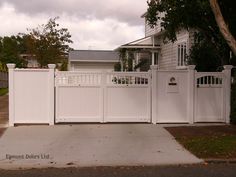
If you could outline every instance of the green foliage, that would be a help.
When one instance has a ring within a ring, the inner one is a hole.
[[[144,59],[140,59],[139,63],[135,66],[135,69],[138,69],[139,67],[140,71],[148,71],[150,69],[151,61],[152,60]]]
[[[68,60],[64,59],[62,62],[60,67],[59,68],[60,71],[67,71],[68,69]]]
[[[129,50],[124,48],[125,49],[120,49],[119,51],[119,55],[120,59],[122,62],[123,67],[123,71],[133,71],[133,67],[134,53],[130,51],[134,51],[133,50]]]
[[[3,66],[4,64],[3,68],[5,68],[7,63],[15,63],[17,68],[25,67],[27,63],[20,57],[21,50],[20,45],[21,47],[20,37],[18,36],[13,36],[9,37],[5,36],[7,37],[0,38],[0,62],[1,62]]]
[[[114,71],[118,71],[117,72],[121,71],[121,63],[119,62],[117,63],[115,63],[114,66]]]
[[[194,44],[190,50],[190,54],[188,57],[188,64],[192,64],[196,65],[196,70],[200,72],[212,72],[221,71],[222,69],[222,65],[226,64],[225,63],[223,59],[224,59],[221,55],[217,55],[220,53],[211,42],[209,42],[203,37],[198,33],[195,37],[195,39],[196,39]]]
[[[0,62],[0,71],[7,72],[8,69],[7,69],[6,65]]]
[[[134,68],[135,70],[139,68],[142,70],[148,67],[146,66],[149,64],[147,59],[140,59],[140,62],[137,64],[136,64]]]
[[[0,88],[0,96],[3,96],[7,94],[8,92],[8,88]]]
[[[59,28],[59,24],[55,22],[58,18],[50,19],[46,25],[42,25],[34,29],[29,29],[29,35],[25,35],[25,38],[27,38],[27,45],[29,50],[31,54],[34,54],[37,60],[41,67],[45,67],[50,63],[55,63],[53,64],[59,63],[65,60],[66,59],[66,55],[70,49],[68,44],[72,42],[70,32],[69,34],[68,29],[64,28]]]

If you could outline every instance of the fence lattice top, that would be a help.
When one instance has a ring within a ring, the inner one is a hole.
[[[211,73],[206,72],[204,73],[196,73],[196,83],[198,87],[221,87],[223,84],[223,73]]]
[[[142,72],[136,73],[132,72],[121,72],[123,73],[117,72],[108,72],[110,73],[96,72],[57,72],[56,75],[55,79],[57,87],[58,86],[69,86],[90,85],[98,85],[102,84],[111,85],[148,85],[150,82],[150,74],[146,72]]]

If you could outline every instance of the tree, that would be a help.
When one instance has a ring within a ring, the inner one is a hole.
[[[21,45],[19,41],[20,38],[13,36],[9,37],[5,36],[6,37],[0,38],[0,62],[4,65],[6,65],[8,63],[15,63],[16,65],[16,67],[22,67],[26,66],[26,62],[20,57],[20,48],[19,46]]]
[[[72,42],[70,32],[69,34],[68,29],[64,28],[59,28],[59,24],[55,21],[59,18],[57,17],[53,19],[50,19],[46,25],[41,25],[34,29],[29,29],[29,34],[25,34],[24,36],[27,41],[27,47],[29,52],[36,57],[37,60],[41,67],[45,67],[50,63],[61,63],[65,60],[70,48],[68,44]]]
[[[190,0],[152,0],[148,2],[148,9],[146,18],[148,22],[152,27],[156,25],[158,20],[162,20],[161,24],[165,31],[165,37],[173,41],[177,40],[176,39],[176,33],[181,29],[188,29],[186,30],[195,29],[197,34],[198,33],[204,36],[204,40],[214,46],[215,46],[217,52],[216,55],[222,59],[222,64],[228,64],[229,54],[229,47],[226,41],[222,35],[216,22],[215,17],[210,4],[209,0],[198,0],[194,1]],[[236,22],[235,24],[236,15],[235,11],[236,5],[236,1],[228,0],[220,0],[219,2],[221,9],[223,15],[226,23],[229,29],[234,37],[236,34]],[[160,13],[165,13],[164,17],[159,16]]]
[[[209,0],[210,2],[211,7],[215,17],[215,19],[218,25],[220,31],[227,43],[233,52],[235,56],[236,54],[236,41],[234,37],[229,30],[227,25],[226,24],[226,23],[222,14],[217,0]]]
[[[222,58],[217,55],[214,55],[219,52],[213,44],[209,42],[200,34],[196,34],[195,39],[194,46],[190,49],[190,53],[188,57],[188,64],[192,64],[196,65],[196,70],[200,72],[209,72],[222,71],[223,67],[221,66],[223,65],[221,59]],[[207,61],[206,59],[207,57]]]

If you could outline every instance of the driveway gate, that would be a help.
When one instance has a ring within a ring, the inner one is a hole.
[[[151,73],[149,72],[141,73],[143,72],[128,72],[108,72],[110,73],[102,72],[56,72],[55,82],[56,84],[56,117],[55,122],[128,122],[151,122]]]

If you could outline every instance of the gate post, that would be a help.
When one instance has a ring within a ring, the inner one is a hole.
[[[152,83],[151,88],[151,106],[152,104],[151,109],[152,109],[151,114],[151,120],[153,124],[156,124],[157,122],[157,90],[158,92],[157,87],[157,70],[158,66],[156,65],[152,65],[154,66],[150,66],[151,70],[152,81],[151,85]]]
[[[229,124],[230,122],[230,107],[231,91],[231,69],[234,67],[231,65],[225,65],[224,68],[223,72],[224,74],[224,80],[225,78],[224,87],[225,99],[224,106],[225,104],[224,109],[225,107],[224,113],[226,114],[224,114],[226,122],[227,123]]]
[[[55,96],[55,69],[56,65],[54,64],[48,64],[49,72],[49,77],[48,75],[49,83],[49,87],[48,85],[49,93],[49,120],[50,118],[49,122],[49,125],[54,125],[55,121],[55,98],[54,100]]]
[[[8,78],[9,87],[8,85],[9,93],[9,126],[14,126],[14,121],[15,119],[14,114],[15,114],[14,112],[15,108],[14,110],[15,105],[14,98],[14,70],[16,65],[14,64],[7,64],[8,70],[8,72],[9,76],[8,74],[9,80]]]
[[[188,112],[187,114],[189,118],[189,123],[192,124],[194,123],[194,112],[195,112],[194,108],[195,96],[194,98],[195,92],[195,65],[189,65],[188,68],[188,110],[187,108]]]

